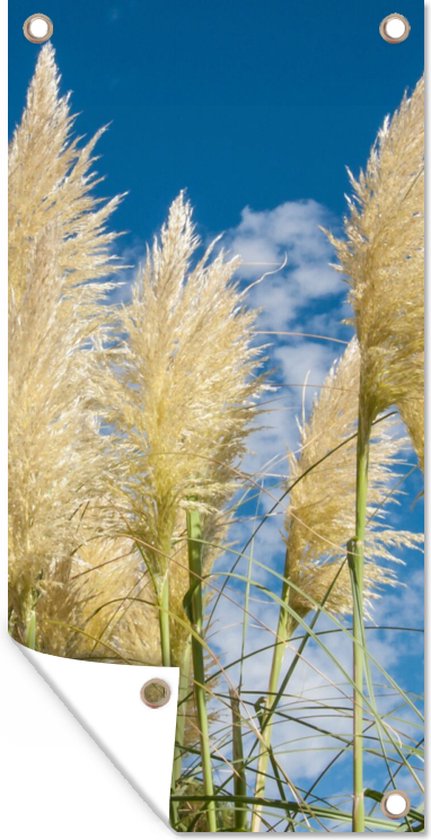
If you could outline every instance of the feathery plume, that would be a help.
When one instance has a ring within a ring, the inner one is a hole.
[[[110,401],[105,413],[106,423],[114,429],[112,451],[120,466],[121,483],[112,487],[121,507],[127,509],[128,526],[157,585],[169,574],[170,612],[187,620],[182,608],[182,600],[189,587],[185,511],[193,509],[203,513],[203,566],[209,568],[214,551],[209,545],[217,535],[219,545],[223,534],[223,506],[235,487],[235,469],[245,449],[245,439],[256,412],[256,398],[263,386],[256,372],[260,352],[251,342],[251,329],[255,316],[243,306],[243,295],[231,280],[239,260],[226,260],[222,251],[212,258],[214,242],[193,267],[192,261],[199,244],[191,218],[191,207],[181,192],[170,208],[168,222],[162,229],[160,242],[156,240],[137,276],[131,303],[122,309],[120,328],[126,339],[109,352],[112,362],[109,386]],[[172,639],[178,655],[182,649],[184,628],[177,624]]]
[[[360,353],[357,341],[353,338],[338,363],[333,366],[315,403],[309,422],[301,428],[301,446],[299,455],[290,455],[289,485],[299,480],[290,493],[285,525],[286,529],[287,578],[302,591],[290,588],[289,605],[302,616],[314,608],[307,595],[320,604],[325,600],[325,609],[336,614],[350,614],[353,608],[350,577],[346,556],[346,545],[355,529],[355,492],[356,437],[360,367]],[[381,585],[395,583],[394,570],[379,564],[398,560],[393,549],[417,546],[421,535],[385,528],[388,497],[394,503],[394,494],[390,492],[396,480],[396,464],[400,462],[406,440],[394,435],[393,418],[387,418],[374,426],[371,438],[368,503],[369,526],[366,534],[364,580],[366,605],[368,610]]]
[[[303,618],[319,604],[327,612],[340,615],[352,614],[354,607],[350,572],[346,557],[346,546],[355,532],[356,470],[360,367],[360,353],[358,343],[354,337],[339,361],[332,368],[314,404],[310,420],[301,429],[301,447],[298,455],[290,454],[289,485],[291,489],[285,518],[286,550],[282,599],[277,628],[277,644],[274,649],[267,696],[273,697],[278,690],[284,650],[297,624],[289,609]],[[389,561],[400,562],[393,551],[405,547],[417,547],[422,535],[385,528],[388,500],[394,501],[395,468],[406,442],[393,434],[391,418],[385,418],[372,427],[367,510],[369,521],[365,542],[364,585],[365,610],[369,613],[372,600],[379,596],[378,591],[381,586],[396,583],[394,570],[380,563]],[[272,727],[272,711],[270,707],[263,731],[264,748],[259,755],[255,791],[257,797],[264,795]],[[259,831],[262,807],[258,805],[253,810],[252,831]]]
[[[87,541],[74,556],[71,570],[69,586],[73,608],[71,615],[75,632],[70,631],[67,648],[67,656],[77,658],[119,660],[148,665],[160,664],[160,643],[157,611],[148,573],[133,541],[124,537],[102,537]]]
[[[369,466],[373,422],[382,411],[392,405],[396,406],[406,424],[422,466],[423,462],[423,395],[424,377],[424,297],[423,293],[424,245],[423,205],[424,183],[423,141],[424,123],[423,82],[421,78],[411,98],[405,97],[390,121],[388,117],[377,137],[366,168],[357,181],[351,175],[354,197],[349,201],[350,215],[345,221],[346,242],[330,238],[336,248],[341,270],[348,275],[351,288],[350,296],[361,355],[359,390],[354,537],[349,542],[349,563],[354,594],[353,617],[354,694],[353,699],[353,832],[363,833],[365,826],[363,755],[363,706],[364,652],[361,643],[363,636],[364,602],[368,587],[366,554],[368,487],[372,474]],[[373,458],[379,458],[374,446]]]
[[[40,52],[21,123],[15,131],[10,151],[9,251],[10,491],[9,499],[10,547],[9,559],[11,632],[21,641],[26,641],[27,629],[38,613],[45,615],[43,626],[38,620],[35,643],[46,652],[63,654],[68,630],[56,622],[67,622],[70,604],[66,589],[74,551],[88,537],[85,510],[101,492],[102,442],[96,418],[89,409],[90,386],[94,370],[93,337],[107,308],[99,304],[110,282],[100,282],[115,269],[109,250],[114,235],[105,231],[105,222],[120,199],[101,204],[90,192],[96,181],[91,169],[93,148],[100,132],[80,150],[70,135],[73,123],[67,98],[59,96],[59,77],[51,45],[44,46]],[[96,531],[103,529],[104,514],[101,510]]]
[[[357,181],[350,175],[354,196],[349,201],[350,216],[345,220],[346,241],[329,236],[336,248],[340,270],[347,275],[351,288],[350,296],[361,353],[361,388],[363,408],[371,422],[382,411],[391,405],[397,405],[406,424],[422,465],[423,462],[424,317],[424,84],[421,78],[410,98],[405,97],[391,119],[386,119],[374,145],[365,172],[361,172]]]

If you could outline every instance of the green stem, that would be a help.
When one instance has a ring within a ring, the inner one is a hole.
[[[371,426],[370,422],[360,409],[358,425],[356,483],[356,512],[355,539],[349,542],[348,549],[349,568],[351,572],[353,599],[353,680],[354,684],[353,695],[353,803],[352,830],[356,833],[364,833],[365,827],[363,765],[363,700],[364,678],[364,630],[363,609],[364,587],[364,543],[366,531],[368,479],[369,445]]]
[[[265,792],[267,771],[270,754],[272,731],[272,720],[277,700],[277,690],[284,656],[285,646],[290,637],[293,630],[291,618],[287,609],[289,594],[289,589],[287,581],[289,574],[288,554],[286,553],[282,598],[278,621],[276,642],[273,653],[268,689],[267,701],[265,705],[267,711],[262,713],[261,724],[261,731],[262,739],[256,774],[255,793],[255,799],[264,798]],[[251,832],[259,832],[261,823],[262,804],[260,802],[253,810]]]
[[[185,730],[187,714],[187,702],[185,699],[190,692],[190,675],[191,645],[190,640],[188,638],[180,670],[178,702],[178,710],[176,728],[172,783],[172,792],[175,793],[177,785],[181,777],[184,748]],[[171,800],[171,825],[176,830],[179,822],[179,802]]]
[[[26,626],[25,637],[24,644],[29,648],[35,650],[36,648],[36,612],[34,608],[30,610]]]
[[[229,691],[232,714],[232,723],[233,765],[235,773],[234,782],[234,788],[235,798],[241,798],[247,796],[246,769],[244,759],[241,722],[240,703],[238,693],[230,687]],[[235,806],[235,831],[247,831],[248,827],[248,819],[246,806],[240,804]]]
[[[201,518],[198,511],[187,511],[187,528],[190,583],[190,598],[188,602],[189,618],[197,636],[193,635],[191,640],[195,699],[199,724],[203,772],[204,792],[209,798],[214,796],[208,719],[206,705],[204,660],[203,647],[198,637],[202,638],[203,630],[202,567],[202,531]],[[217,823],[216,808],[214,800],[208,800],[207,807],[208,831],[217,833]]]
[[[162,665],[168,667],[171,665],[170,634],[169,609],[169,580],[168,571],[166,571],[159,594],[159,620],[161,644]]]

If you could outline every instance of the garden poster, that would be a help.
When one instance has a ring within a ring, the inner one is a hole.
[[[424,328],[423,9],[419,0],[405,0],[394,7],[385,0],[100,0],[47,0],[39,10],[26,0],[13,0],[9,13],[10,117],[9,174],[9,634],[124,768],[139,777],[141,791],[175,832],[423,832],[423,601]],[[157,756],[136,750],[142,727],[157,734]],[[116,707],[104,718],[98,692]]]

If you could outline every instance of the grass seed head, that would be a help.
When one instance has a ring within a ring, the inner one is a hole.
[[[356,436],[360,366],[360,349],[354,338],[338,363],[333,366],[316,401],[309,421],[301,430],[301,445],[299,454],[290,456],[289,485],[300,479],[290,494],[285,523],[289,578],[300,591],[290,588],[289,603],[301,615],[314,608],[308,597],[321,604],[326,595],[325,608],[332,613],[347,614],[352,612],[351,584],[346,557],[346,544],[355,531],[356,453]],[[397,560],[397,549],[416,546],[420,539],[418,535],[403,531],[395,531],[386,527],[389,501],[395,501],[391,491],[397,480],[396,465],[401,460],[406,441],[397,436],[395,423],[389,418],[373,426],[370,455],[368,509],[369,525],[365,550],[365,601],[368,609],[382,585],[395,582],[393,569],[384,564]]]
[[[98,135],[80,149],[71,135],[73,122],[67,98],[59,95],[59,79],[52,46],[46,45],[40,51],[22,119],[13,136],[9,160],[9,359],[10,389],[9,434],[10,608],[12,632],[22,641],[31,610],[37,611],[37,644],[49,653],[63,653],[66,630],[48,621],[65,622],[71,611],[67,589],[73,553],[90,536],[85,512],[102,493],[103,445],[96,418],[90,407],[92,397],[91,384],[95,376],[94,337],[107,310],[99,302],[109,284],[101,281],[112,273],[111,244],[114,235],[105,232],[105,223],[119,199],[102,204],[93,194],[92,153]],[[95,533],[103,530],[107,514],[101,504]]]
[[[410,98],[406,96],[391,119],[386,118],[371,152],[365,172],[361,172],[357,181],[351,176],[354,197],[349,200],[349,215],[345,220],[346,239],[330,238],[336,248],[340,270],[346,275],[351,288],[350,296],[361,353],[361,393],[367,415],[371,421],[390,405],[397,405],[406,424],[420,460],[423,465],[424,317],[424,84],[421,78]]]
[[[189,587],[185,519],[187,507],[200,510],[204,524],[203,568],[210,569],[214,552],[209,543],[213,540],[217,523],[219,541],[224,529],[222,512],[237,483],[237,469],[246,447],[246,438],[257,411],[257,398],[264,385],[259,374],[260,350],[253,344],[252,330],[256,314],[245,308],[242,293],[232,278],[239,264],[237,259],[227,259],[222,251],[216,252],[214,242],[198,257],[199,242],[192,220],[191,206],[182,192],[171,206],[168,219],[137,274],[131,302],[122,308],[116,334],[124,336],[106,354],[106,378],[101,384],[101,392],[110,394],[109,405],[103,409],[106,425],[113,430],[110,440],[120,479],[111,489],[120,507],[126,509],[128,525],[155,580],[160,582],[167,573],[170,578],[171,611],[185,619],[182,601]],[[177,626],[172,637],[181,649],[181,628]]]

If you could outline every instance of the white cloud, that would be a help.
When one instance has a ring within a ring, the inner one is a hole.
[[[249,303],[260,310],[257,327],[262,333],[261,341],[268,344],[269,366],[273,368],[280,390],[263,421],[266,427],[252,434],[249,442],[254,454],[246,458],[245,469],[255,472],[274,459],[267,472],[286,473],[285,454],[298,445],[297,415],[310,408],[317,386],[321,385],[333,362],[343,351],[343,344],[288,333],[309,333],[335,338],[346,331],[339,323],[346,313],[346,287],[341,276],[329,265],[334,259],[333,249],[320,227],[337,229],[338,224],[328,209],[313,199],[299,201],[289,201],[271,209],[256,212],[249,207],[243,209],[238,226],[227,231],[222,243],[231,253],[239,253],[243,260],[238,274],[250,284]],[[287,266],[277,270],[287,258]],[[266,274],[260,283],[252,283]]]
[[[283,380],[286,386],[292,389],[299,396],[306,407],[310,405],[314,396],[319,390],[318,386],[322,384],[336,356],[332,346],[327,344],[322,345],[308,341],[299,340],[296,344],[280,346],[274,349],[274,358],[280,363],[283,375]]]
[[[255,211],[248,207],[242,211],[240,224],[226,233],[225,244],[234,252],[240,254],[243,260],[240,273],[243,278],[252,280],[266,272],[275,271],[287,257],[288,264],[286,269],[266,278],[251,291],[251,303],[262,308],[261,324],[266,328],[285,329],[296,319],[301,308],[307,307],[313,301],[327,296],[339,294],[343,290],[341,278],[329,265],[333,257],[333,250],[320,226],[335,227],[335,221],[325,207],[312,200],[284,202],[271,210]]]

